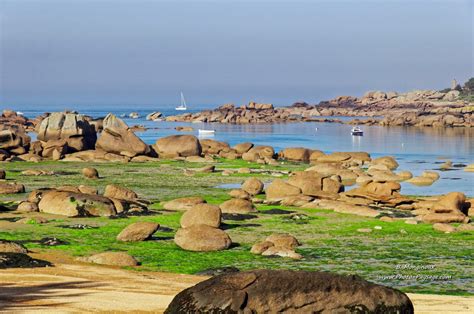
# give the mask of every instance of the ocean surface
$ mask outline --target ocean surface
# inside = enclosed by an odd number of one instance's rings
[[[136,132],[146,143],[151,144],[161,137],[173,134],[186,134],[173,129],[177,126],[192,126],[195,130],[194,134],[198,136],[198,129],[212,129],[216,131],[213,139],[227,142],[232,145],[242,142],[250,142],[260,145],[272,145],[277,151],[286,147],[305,147],[321,150],[325,152],[346,151],[365,151],[370,153],[372,157],[387,155],[395,156],[400,165],[399,170],[411,170],[415,176],[426,170],[438,170],[440,165],[446,160],[450,160],[458,166],[449,171],[440,172],[441,178],[430,187],[419,187],[406,183],[402,183],[402,194],[432,195],[456,191],[460,191],[474,197],[474,173],[464,172],[460,166],[474,163],[474,129],[462,128],[439,129],[435,128],[363,126],[364,136],[360,137],[353,137],[350,133],[352,126],[343,124],[310,122],[246,125],[209,124],[199,123],[179,123],[146,121],[145,116],[154,111],[160,111],[166,116],[182,113],[174,110],[174,106],[161,106],[154,108],[150,106],[58,106],[19,106],[11,109],[23,112],[25,116],[32,118],[45,112],[61,111],[65,109],[75,110],[82,114],[90,115],[96,118],[103,117],[110,112],[120,116],[127,115],[131,112],[137,112],[141,115],[139,119],[122,118],[130,125],[142,125],[150,129],[145,132]],[[197,112],[202,110],[217,107],[212,105],[193,106],[186,112]]]

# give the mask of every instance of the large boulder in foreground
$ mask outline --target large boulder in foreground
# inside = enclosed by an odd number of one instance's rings
[[[176,232],[174,242],[180,247],[185,250],[194,251],[214,251],[223,250],[229,248],[232,242],[229,236],[222,230],[201,224],[199,225],[193,225],[186,228],[181,228]]]
[[[181,157],[196,156],[200,156],[202,151],[201,145],[199,141],[196,136],[190,135],[173,135],[158,139],[153,147],[160,157],[168,158]]]
[[[43,193],[41,199],[38,204],[39,211],[47,213],[67,216],[71,217],[84,216],[111,216],[116,214],[116,210],[113,201],[103,196],[63,191],[52,190]]]
[[[387,287],[368,282],[357,276],[344,276],[326,272],[317,272],[278,270],[254,270],[254,271],[225,274],[213,277],[183,291],[177,295],[166,309],[165,313],[188,313],[192,312],[209,313],[277,313],[281,312],[290,313],[400,313],[409,314],[414,313],[413,305],[407,295],[400,291]]]
[[[96,144],[96,149],[102,150],[106,152],[132,157],[139,155],[143,155],[149,153],[149,148],[128,126],[124,121],[109,113],[103,121],[103,130]]]
[[[52,140],[66,140],[68,148],[73,151],[80,151],[89,149],[93,149],[97,139],[95,127],[88,122],[85,116],[79,114],[71,113],[55,112],[41,121],[41,123],[37,125],[36,131],[38,140],[45,142]]]

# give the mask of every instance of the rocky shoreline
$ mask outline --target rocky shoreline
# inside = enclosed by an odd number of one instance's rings
[[[449,91],[419,90],[406,93],[386,92],[378,91],[368,92],[360,98],[349,96],[340,96],[328,101],[323,101],[316,105],[312,105],[305,102],[297,102],[290,106],[276,108],[271,104],[264,104],[251,102],[246,105],[238,106],[231,104],[225,104],[213,110],[207,110],[197,113],[187,113],[179,115],[166,117],[165,121],[183,122],[229,123],[234,124],[301,122],[327,122],[392,126],[448,127],[474,127],[474,104],[463,99],[459,90],[454,89]],[[329,118],[338,116],[353,117],[365,117],[369,119],[356,119],[346,122],[336,118]]]

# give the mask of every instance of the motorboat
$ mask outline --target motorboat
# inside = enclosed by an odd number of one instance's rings
[[[363,136],[364,133],[360,127],[356,126],[351,129],[351,135],[354,136]]]
[[[200,135],[213,135],[215,134],[215,130],[214,130],[198,129],[199,136]]]

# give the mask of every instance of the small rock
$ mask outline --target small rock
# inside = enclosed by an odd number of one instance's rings
[[[99,178],[99,174],[97,170],[98,169],[87,167],[89,168],[84,168],[82,169],[82,173],[84,177],[92,179],[96,179]]]
[[[456,228],[449,224],[445,223],[437,223],[433,224],[433,229],[442,232],[447,233],[451,233],[456,231]]]
[[[104,252],[87,257],[79,258],[78,260],[85,262],[93,263],[97,264],[115,266],[137,266],[138,262],[135,258],[124,252]]]

